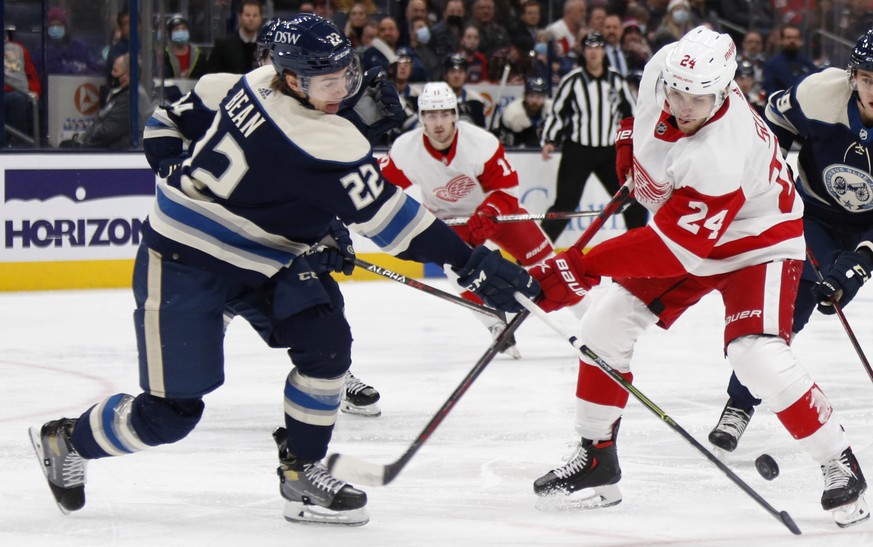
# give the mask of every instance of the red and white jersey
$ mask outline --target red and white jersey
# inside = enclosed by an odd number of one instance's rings
[[[627,233],[607,247],[631,246],[646,250],[646,257],[622,273],[614,258],[594,268],[602,275],[634,277],[663,277],[684,272],[700,276],[728,273],[744,267],[785,259],[804,259],[805,245],[802,230],[802,203],[796,193],[790,173],[782,158],[776,137],[749,105],[736,84],[732,83],[728,98],[716,114],[693,135],[687,136],[678,130],[662,107],[663,93],[655,93],[666,58],[676,44],[663,47],[645,67],[640,89],[651,91],[639,95],[634,123],[634,193],[637,200],[653,213],[651,223],[638,234]]]
[[[517,208],[518,175],[505,157],[505,150],[497,138],[485,130],[464,121],[460,121],[452,144],[447,154],[432,148],[421,127],[403,134],[395,141],[390,150],[380,161],[384,178],[403,189],[414,185],[420,188],[422,204],[438,218],[469,217],[494,191],[501,190],[515,201],[515,206],[510,209]],[[509,214],[513,210],[503,210],[500,206],[499,214]]]

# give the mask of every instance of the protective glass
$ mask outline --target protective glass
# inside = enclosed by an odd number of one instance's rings
[[[662,79],[662,85],[657,86],[657,98],[664,111],[676,117],[686,120],[696,120],[709,118],[713,113],[717,98],[715,94],[696,95],[670,88]]]

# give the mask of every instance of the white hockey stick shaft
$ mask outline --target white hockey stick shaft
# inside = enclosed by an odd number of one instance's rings
[[[518,222],[536,220],[553,220],[583,217],[594,217],[600,214],[600,210],[591,210],[587,211],[556,212],[548,213],[535,213],[521,214],[499,215],[492,218],[496,223]],[[463,225],[467,223],[469,219],[465,217],[456,217],[443,220],[446,225],[451,226]]]

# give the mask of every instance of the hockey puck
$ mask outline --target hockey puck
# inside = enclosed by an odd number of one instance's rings
[[[769,454],[763,454],[755,460],[755,465],[757,470],[762,477],[767,480],[772,480],[779,475],[779,469],[775,460]]]

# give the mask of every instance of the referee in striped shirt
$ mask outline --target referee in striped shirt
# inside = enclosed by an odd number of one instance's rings
[[[542,158],[549,161],[558,144],[562,144],[562,153],[557,175],[556,198],[548,212],[574,211],[578,206],[588,178],[594,172],[611,197],[620,187],[615,164],[614,137],[621,119],[634,115],[633,97],[626,82],[618,72],[609,70],[605,57],[605,40],[600,33],[590,31],[582,42],[582,57],[579,66],[564,76],[560,83],[544,126],[542,138]],[[635,202],[622,213],[628,229],[646,225],[647,211]],[[569,222],[565,219],[543,221],[542,228],[554,243]]]

